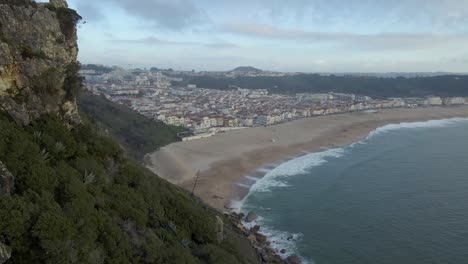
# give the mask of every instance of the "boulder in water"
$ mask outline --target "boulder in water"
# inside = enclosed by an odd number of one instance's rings
[[[247,214],[247,215],[245,219],[246,222],[250,223],[256,220],[257,220],[257,216],[255,212],[251,211]]]

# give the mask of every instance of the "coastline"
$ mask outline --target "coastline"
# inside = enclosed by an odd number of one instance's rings
[[[146,156],[145,163],[148,168],[167,180],[188,190],[192,190],[195,181],[197,170],[201,172],[194,194],[211,206],[221,211],[229,208],[232,200],[241,200],[249,191],[248,185],[239,186],[246,175],[260,178],[267,172],[258,168],[268,168],[309,153],[322,151],[327,148],[336,148],[345,146],[363,139],[372,131],[382,126],[397,123],[435,120],[459,117],[468,117],[468,106],[458,106],[456,107],[442,107],[387,109],[381,110],[376,113],[367,113],[361,112],[308,118],[268,127],[257,127],[220,134],[207,139],[174,143]]]

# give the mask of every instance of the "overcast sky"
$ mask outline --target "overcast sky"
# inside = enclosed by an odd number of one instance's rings
[[[87,23],[79,27],[80,59],[82,63],[97,63],[111,65],[136,65],[146,67],[152,66],[188,70],[228,70],[240,65],[278,71],[325,72],[398,72],[435,71],[468,72],[468,0],[267,0],[99,0],[68,0],[71,7],[77,9]]]

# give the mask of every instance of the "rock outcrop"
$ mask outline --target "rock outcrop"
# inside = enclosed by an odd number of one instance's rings
[[[0,109],[8,112],[17,123],[24,125],[44,114],[51,113],[59,113],[67,123],[73,126],[81,122],[80,121],[75,100],[76,91],[81,87],[81,79],[78,75],[79,66],[77,62],[78,51],[76,25],[81,18],[74,10],[68,8],[65,0],[53,0],[49,3],[36,3],[30,0],[0,0]]]
[[[252,211],[248,213],[245,219],[246,222],[249,223],[253,222],[253,221],[257,220],[257,216],[255,212]]]
[[[251,215],[250,220],[254,221],[257,217],[255,213],[251,212],[245,218],[244,214],[238,214],[234,212],[229,215],[227,215],[231,222],[233,226],[237,228],[250,242],[256,250],[259,257],[263,263],[274,264],[302,264],[301,260],[298,256],[294,255],[289,256],[287,259],[282,259],[279,253],[285,254],[287,251],[278,252],[272,247],[270,242],[266,236],[260,233],[261,226],[256,225],[248,230],[242,223],[243,220],[247,221],[248,216]]]
[[[217,239],[217,243],[220,244],[224,239],[224,223],[220,217],[219,216],[215,216],[215,228]]]
[[[11,251],[9,247],[5,246],[4,244],[0,242],[0,264],[1,264],[5,263],[9,258],[10,260],[11,255]]]
[[[0,161],[0,197],[5,196],[9,196],[14,188],[14,182],[15,178],[14,177],[9,171],[4,164]]]

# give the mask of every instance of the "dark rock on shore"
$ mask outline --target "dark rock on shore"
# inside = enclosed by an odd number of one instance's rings
[[[250,223],[256,220],[257,220],[257,216],[255,212],[252,211],[248,213],[245,219],[246,222]]]
[[[249,222],[256,221],[254,220],[258,218],[254,212],[250,212],[245,219],[243,214],[233,213],[228,215],[233,225],[239,229],[243,233],[253,246],[256,250],[258,255],[263,263],[274,264],[298,264],[302,263],[300,258],[295,255],[290,256],[285,260],[279,256],[278,252],[273,249],[270,242],[267,237],[259,232],[261,228],[258,224],[248,230],[242,224],[242,220]],[[282,249],[281,252],[282,254],[286,253],[286,250]]]

